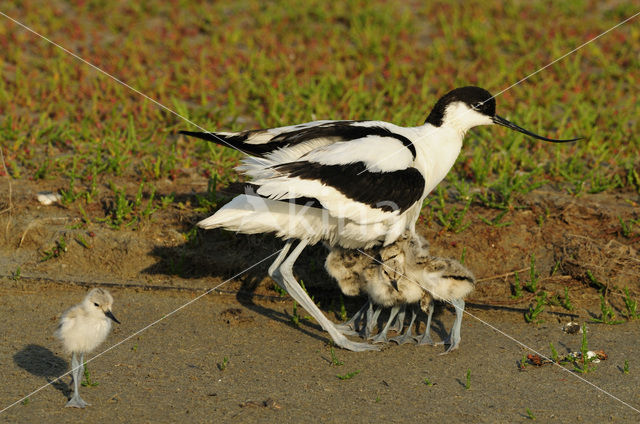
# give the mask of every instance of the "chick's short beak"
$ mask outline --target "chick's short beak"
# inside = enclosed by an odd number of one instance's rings
[[[120,323],[116,317],[113,314],[113,313],[109,310],[105,312],[105,315],[112,320],[117,323],[120,324]]]

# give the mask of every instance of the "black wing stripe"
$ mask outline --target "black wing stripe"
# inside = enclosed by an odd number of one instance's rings
[[[349,141],[364,138],[368,136],[377,136],[394,138],[402,142],[403,145],[408,148],[415,160],[416,154],[415,145],[406,137],[400,134],[395,133],[388,129],[380,126],[369,126],[353,125],[353,123],[363,121],[337,121],[329,123],[280,134],[272,139],[271,143],[277,143],[278,147],[294,145],[318,138],[334,138],[338,141]]]
[[[411,153],[414,160],[416,156],[415,146],[407,137],[380,126],[367,126],[353,125],[353,123],[363,121],[335,121],[319,125],[299,129],[280,134],[272,138],[269,142],[260,144],[250,144],[245,141],[252,135],[263,130],[247,131],[233,135],[224,135],[213,133],[184,131],[180,131],[180,134],[196,137],[224,146],[232,148],[251,155],[261,157],[278,149],[295,145],[320,138],[328,138],[337,141],[349,141],[364,138],[368,136],[376,136],[394,138],[400,141]]]
[[[374,172],[368,171],[364,163],[359,162],[343,165],[324,165],[312,162],[305,161],[283,164],[273,168],[291,177],[320,181],[324,184],[332,187],[350,199],[387,212],[398,210],[402,213],[408,209],[421,199],[425,185],[425,180],[417,169],[411,168],[389,172]]]

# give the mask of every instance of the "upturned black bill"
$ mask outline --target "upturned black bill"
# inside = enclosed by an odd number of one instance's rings
[[[515,130],[522,133],[537,139],[544,140],[549,142],[558,143],[573,142],[582,139],[582,137],[571,139],[553,139],[544,137],[531,132],[503,118],[497,115],[493,116],[493,123],[504,126],[510,129]]]

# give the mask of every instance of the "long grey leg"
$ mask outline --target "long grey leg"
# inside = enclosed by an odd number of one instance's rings
[[[286,290],[284,286],[281,283],[281,277],[280,273],[279,268],[282,262],[285,258],[293,242],[292,240],[287,240],[286,244],[282,249],[273,263],[269,268],[268,271],[269,276],[276,281],[276,282],[281,288]],[[278,275],[278,278],[275,276]]]
[[[440,344],[449,344],[449,348],[444,352],[442,354],[448,353],[458,348],[461,338],[461,326],[465,303],[463,299],[455,299],[450,302],[455,307],[456,313],[456,317],[450,333],[448,337],[442,342],[437,343]]]
[[[403,304],[399,312],[396,316],[394,320],[394,321],[389,329],[398,333],[402,332],[402,331],[404,327],[404,321],[406,313],[406,304]]]
[[[413,306],[411,309],[412,314],[409,325],[405,333],[399,336],[389,339],[395,342],[399,345],[404,344],[410,342],[415,342],[414,335],[413,337],[412,331],[415,320],[417,316],[416,310],[417,306]]]
[[[426,327],[422,337],[418,342],[418,345],[425,345],[423,344],[435,345],[430,335],[430,330],[432,317],[434,309],[434,302],[435,301],[431,300],[428,306]]]
[[[293,266],[296,260],[308,243],[308,240],[302,240],[280,265],[277,272],[273,272],[272,278],[276,279],[279,283],[300,306],[304,308],[321,326],[326,331],[327,331],[336,345],[345,349],[355,351],[380,350],[375,346],[366,343],[356,343],[346,338],[335,326],[320,310],[309,297],[299,284],[293,275]],[[287,241],[288,246],[292,241]]]
[[[387,334],[392,322],[397,315],[400,310],[400,306],[393,306],[390,311],[389,319],[388,320],[381,332],[378,333],[372,340],[373,343],[388,343]]]
[[[377,304],[374,310],[374,304],[369,300],[370,305],[366,315],[366,323],[360,333],[360,336],[366,339],[369,339],[374,329],[377,325],[378,318],[383,308]]]
[[[351,319],[344,323],[335,325],[337,329],[341,332],[346,335],[356,335],[358,330],[362,324],[366,324],[366,313],[368,309],[370,304],[369,299],[360,310],[353,315]]]
[[[79,384],[80,384],[84,369],[83,352],[80,356],[80,362],[75,351],[72,355],[72,360],[71,364],[72,370],[72,375],[74,387],[74,391],[72,397],[65,406],[70,407],[83,408],[90,405],[81,398],[79,394]]]

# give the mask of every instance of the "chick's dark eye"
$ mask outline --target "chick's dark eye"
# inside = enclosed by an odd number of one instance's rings
[[[93,304],[97,307],[101,306],[97,303],[95,303]]]

